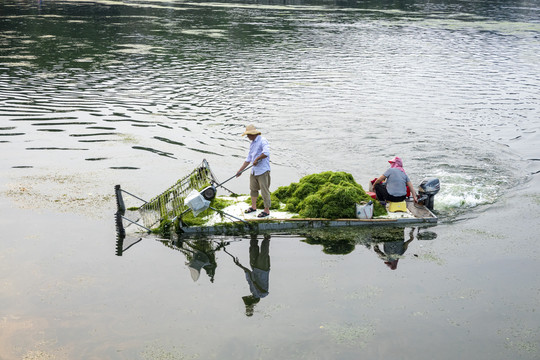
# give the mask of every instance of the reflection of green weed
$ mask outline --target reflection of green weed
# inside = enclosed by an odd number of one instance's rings
[[[353,240],[347,239],[334,240],[322,237],[312,237],[306,236],[305,242],[312,245],[323,245],[323,252],[329,254],[341,254],[343,255],[351,253],[355,248],[355,244]]]
[[[387,226],[389,227],[368,228],[348,227],[338,228],[332,227],[328,228],[310,229],[301,229],[294,232],[299,234],[305,238],[304,242],[313,245],[322,245],[324,253],[331,254],[340,254],[344,255],[352,252],[358,244],[369,247],[374,243],[378,243],[390,241],[404,241],[404,228],[398,227]]]

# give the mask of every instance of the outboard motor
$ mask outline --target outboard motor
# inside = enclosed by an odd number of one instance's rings
[[[428,178],[423,180],[419,186],[418,191],[418,203],[425,205],[429,210],[433,210],[434,202],[434,196],[439,192],[440,188],[440,183],[439,179],[435,178]]]

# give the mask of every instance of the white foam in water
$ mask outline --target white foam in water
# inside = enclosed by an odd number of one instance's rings
[[[435,209],[456,208],[469,208],[488,203],[492,202],[483,197],[482,194],[474,194],[468,193],[454,194],[450,193],[448,194],[444,194],[439,193],[436,197],[435,205]]]
[[[441,183],[441,190],[435,197],[434,209],[440,211],[449,210],[466,209],[495,202],[503,188],[502,184],[489,184],[487,179],[479,176],[474,178],[469,174],[454,174],[442,173],[437,176]]]

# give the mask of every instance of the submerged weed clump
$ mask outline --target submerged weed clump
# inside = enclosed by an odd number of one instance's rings
[[[355,180],[351,174],[344,172],[336,172],[328,171],[317,174],[313,174],[305,176],[296,183],[278,188],[273,194],[277,198],[284,204],[287,211],[298,213],[301,217],[312,218],[327,218],[331,219],[344,218],[355,218],[355,203],[370,202],[371,198]],[[374,202],[374,217],[387,214],[385,208],[377,202]]]

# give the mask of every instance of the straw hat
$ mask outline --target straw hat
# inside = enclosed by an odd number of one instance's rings
[[[251,125],[246,126],[246,130],[245,131],[242,135],[242,136],[249,135],[259,135],[262,133],[256,129],[254,125],[250,124]]]

